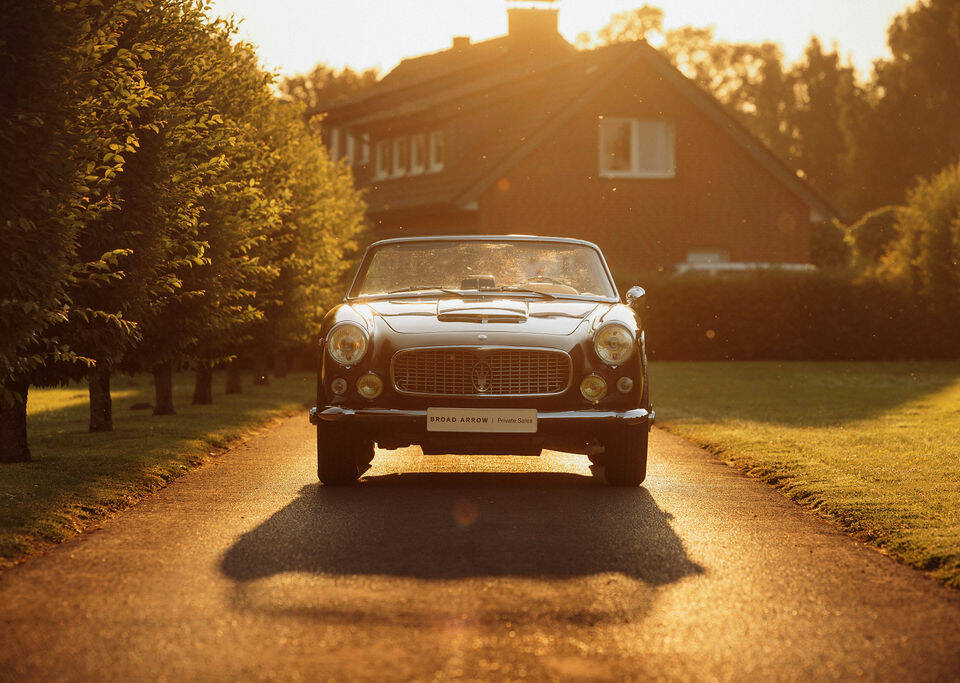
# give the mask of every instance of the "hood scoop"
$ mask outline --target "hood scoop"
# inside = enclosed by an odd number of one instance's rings
[[[441,322],[482,323],[524,323],[527,318],[527,309],[526,304],[513,301],[482,301],[474,302],[442,300],[437,303],[437,319]]]

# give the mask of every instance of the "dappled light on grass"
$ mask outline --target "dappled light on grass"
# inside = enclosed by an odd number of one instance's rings
[[[77,384],[61,388],[31,390],[28,410],[30,441],[34,462],[2,466],[0,476],[0,568],[47,542],[59,542],[95,519],[130,504],[211,455],[251,427],[304,406],[315,393],[315,376],[311,373],[294,373],[283,379],[273,379],[269,386],[255,386],[245,377],[243,394],[226,396],[222,394],[224,379],[219,373],[215,379],[215,401],[212,405],[192,406],[193,376],[185,373],[176,377],[173,392],[178,415],[152,416],[149,410],[130,410],[132,404],[153,402],[153,386],[150,376],[118,379],[114,397],[114,432],[89,433],[86,386]]]

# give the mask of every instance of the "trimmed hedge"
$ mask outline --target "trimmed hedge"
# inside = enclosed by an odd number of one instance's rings
[[[621,292],[639,282],[648,292],[638,305],[644,321],[649,357],[662,360],[876,360],[960,358],[960,318],[939,319],[910,293],[883,281],[854,279],[844,274],[761,271],[715,276],[692,274],[671,277],[660,274],[620,279]]]

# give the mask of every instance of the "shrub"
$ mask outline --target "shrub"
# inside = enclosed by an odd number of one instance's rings
[[[652,275],[621,279],[621,290],[639,282],[648,292],[638,305],[646,331],[649,357],[664,360],[867,360],[940,358],[960,356],[960,349],[954,342],[959,324],[936,318],[901,286],[875,279],[859,279],[843,273],[796,273],[763,271],[719,276],[688,274],[680,276]]]

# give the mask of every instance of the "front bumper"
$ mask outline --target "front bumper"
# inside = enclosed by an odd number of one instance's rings
[[[394,425],[401,424],[412,428],[426,430],[426,410],[413,410],[370,408],[347,408],[339,406],[331,406],[320,409],[314,407],[310,409],[309,417],[311,424],[334,423],[346,425]],[[607,427],[620,425],[625,426],[651,426],[655,419],[655,412],[639,408],[625,411],[593,410],[551,411],[538,411],[537,421],[538,428],[565,427]]]

